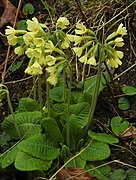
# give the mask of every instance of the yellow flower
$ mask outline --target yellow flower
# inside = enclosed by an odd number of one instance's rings
[[[124,28],[122,22],[118,27],[116,33],[118,35],[122,35],[122,36],[127,34],[127,31],[125,26]]]
[[[114,52],[115,58],[112,58],[107,61],[107,64],[113,68],[117,68],[119,66],[117,65],[122,65],[122,62],[119,60],[123,58],[123,52],[121,51],[116,51]]]
[[[41,66],[40,65],[36,60],[32,66],[28,66],[26,70],[25,69],[25,73],[32,75],[39,75],[43,73],[42,70]]]
[[[41,27],[37,19],[38,18],[33,17],[35,18],[32,18],[32,22],[31,20],[27,20],[26,24],[27,22],[27,29],[32,32],[36,32],[37,33],[41,28]]]
[[[117,47],[122,47],[124,45],[123,38],[119,37],[115,39],[114,42]]]
[[[87,60],[88,54],[86,53],[85,55],[80,58],[79,59],[80,62],[86,64],[87,64]]]
[[[8,37],[10,35],[15,36],[17,34],[17,30],[16,30],[10,26],[7,26],[8,29],[5,30],[5,33]]]
[[[72,48],[78,57],[80,57],[82,53],[83,49],[83,47],[75,47],[73,48]]]
[[[75,46],[80,43],[81,43],[81,42],[83,39],[83,37],[75,35],[74,34],[73,38],[75,42],[74,46],[75,44]]]
[[[20,56],[24,54],[24,50],[22,46],[19,46],[14,49],[15,54],[19,55]]]
[[[111,66],[113,68],[117,68],[119,66],[117,65],[122,65],[122,62],[118,59],[120,58],[115,58],[117,59],[110,59],[107,61],[107,65]]]
[[[33,52],[33,57],[40,58],[42,54],[42,52],[41,48],[35,48]]]
[[[77,22],[76,27],[77,29],[75,31],[76,34],[83,34],[87,32],[87,28],[82,24],[84,23],[81,23]]]
[[[56,66],[53,66],[46,68],[46,70],[49,74],[50,73],[54,74],[56,70]]]
[[[56,61],[56,58],[54,56],[48,55],[46,57],[47,65],[50,66],[54,65]]]
[[[87,64],[93,65],[96,66],[96,60],[94,55],[92,55],[92,57],[88,59]]]
[[[35,33],[31,32],[27,32],[24,36],[23,34],[23,38],[26,45],[30,45],[33,44],[34,39],[35,37]]]
[[[53,42],[49,40],[45,45],[45,49],[46,47],[45,52],[48,53],[52,53],[53,52],[55,48],[53,43],[51,43]]]
[[[41,38],[35,38],[34,40],[34,44],[38,47],[43,47],[45,43],[45,41]]]
[[[34,57],[34,53],[33,55],[34,49],[30,48],[28,48],[25,52],[26,55],[30,58]]]
[[[63,49],[67,49],[69,47],[70,43],[70,41],[74,40],[72,39],[72,35],[66,34],[65,33],[64,40],[62,42],[61,46]]]
[[[66,29],[69,24],[70,24],[68,19],[65,17],[60,17],[57,21],[57,27],[61,28],[62,29]]]
[[[18,42],[18,37],[14,35],[11,35],[7,36],[7,37],[9,45],[15,46]]]
[[[50,84],[55,86],[57,84],[58,80],[57,75],[56,74],[52,74],[52,72],[47,80]]]

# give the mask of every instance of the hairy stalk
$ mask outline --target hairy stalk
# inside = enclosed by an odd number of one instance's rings
[[[48,117],[52,116],[51,115],[51,111],[50,102],[50,93],[49,95],[50,87],[49,83],[50,82],[46,81],[46,92],[47,105],[48,113]],[[47,80],[48,76],[47,71],[46,74],[46,80]]]
[[[70,147],[70,129],[69,118],[70,110],[71,96],[71,92],[72,78],[72,72],[70,64],[68,62],[68,66],[70,73],[70,78],[69,87],[68,96],[68,100],[67,105],[68,103],[67,108],[66,123],[67,121],[66,128],[66,135],[67,139],[66,137],[67,141],[67,146]]]
[[[102,63],[102,59],[101,52],[99,52],[99,56],[98,59],[99,57],[98,69],[96,82],[93,96],[92,97],[92,101],[91,106],[89,111],[88,120],[87,124],[84,131],[84,136],[86,135],[88,131],[91,126],[93,121],[93,117],[95,110],[97,102],[99,91],[101,76]]]
[[[63,87],[64,99],[64,103],[68,102],[67,101],[66,93],[67,95],[66,88],[66,72],[64,68],[63,73],[63,83],[64,81]]]
[[[34,100],[36,100],[36,78],[37,77],[33,76],[33,88]]]
[[[7,94],[7,99],[10,111],[14,121],[14,125],[17,133],[20,139],[21,139],[21,134],[19,128],[17,124],[17,122],[15,118],[12,106],[9,94],[9,91],[7,90],[5,90]]]
[[[42,114],[43,113],[42,106],[42,94],[41,81],[41,77],[42,76],[38,75],[38,98],[40,106],[40,110]]]

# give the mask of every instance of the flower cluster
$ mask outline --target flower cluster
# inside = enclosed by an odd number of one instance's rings
[[[127,34],[127,31],[125,27],[124,28],[122,22],[117,29],[118,30],[109,35],[105,41],[104,45],[100,44],[100,43],[96,37],[94,32],[89,29],[87,29],[83,23],[79,23],[79,21],[76,26],[76,30],[75,31],[76,35],[73,37],[75,42],[75,46],[73,49],[75,53],[78,57],[80,62],[85,64],[89,64],[95,66],[97,65],[97,61],[96,60],[98,56],[98,53],[100,53],[100,49],[103,45],[104,46],[105,56],[108,60],[107,59],[107,64],[113,68],[115,68],[119,67],[117,66],[122,64],[121,60],[119,60],[123,58],[123,53],[122,51],[118,51],[114,48],[118,47],[122,47],[124,45],[124,41],[122,37]],[[81,44],[81,45],[77,47],[78,44]],[[83,43],[82,44],[81,42],[83,41]]]
[[[65,54],[62,50],[57,47],[50,38],[51,34],[48,28],[45,24],[40,24],[37,19],[35,17],[31,19],[33,20],[27,20],[26,25],[27,23],[27,30],[16,30],[8,25],[5,34],[7,35],[8,43],[13,46],[15,46],[14,52],[19,56],[25,54],[30,60],[28,66],[25,71],[25,73],[35,76],[36,75],[41,75],[43,72],[43,66],[46,67],[47,72],[50,74],[49,78],[47,79],[52,85],[56,85],[57,81],[57,77],[60,71],[60,70],[57,69],[60,67],[56,62],[63,61],[65,61]],[[70,39],[70,35],[67,34],[62,31],[64,29],[69,25],[69,21],[65,18],[64,17],[60,17],[57,22],[56,25],[59,30],[58,29],[58,34],[61,34],[61,40],[63,37],[63,41],[61,43],[61,47],[65,49],[69,47],[70,42],[69,37]]]

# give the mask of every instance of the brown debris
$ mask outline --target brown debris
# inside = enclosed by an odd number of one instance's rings
[[[66,179],[75,180],[80,180],[78,179],[83,180],[99,180],[95,177],[93,177],[87,172],[83,169],[81,168],[70,167],[67,169],[63,169],[57,174],[58,180],[68,180]]]
[[[126,129],[126,130],[121,133],[120,134],[120,138],[127,139],[136,138],[136,127],[132,126],[130,126],[130,127]]]
[[[5,25],[9,24],[13,26],[15,20],[17,8],[13,5],[12,4],[9,0],[0,0],[0,6],[4,8],[4,11],[1,17],[0,18],[0,28],[4,27]],[[23,16],[21,12],[19,10],[19,17],[22,18],[23,18]]]

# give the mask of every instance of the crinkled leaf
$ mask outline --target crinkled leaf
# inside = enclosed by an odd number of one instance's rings
[[[19,102],[19,104],[18,111],[21,112],[28,112],[39,111],[40,109],[40,107],[38,103],[34,100],[30,98],[21,98]]]
[[[52,161],[47,161],[33,157],[30,155],[24,152],[20,151],[17,154],[14,165],[15,165],[15,168],[21,171],[27,171],[42,170],[48,170],[50,167],[52,163]]]
[[[37,111],[33,112],[25,112],[14,114],[14,117],[18,125],[19,130],[21,135],[22,136],[26,135],[25,138],[27,138],[40,133],[41,129],[40,123],[39,125],[38,123],[40,122],[41,118],[41,112]],[[14,120],[12,115],[8,115],[10,116],[6,117],[2,123],[1,128],[2,126],[3,131],[4,131],[12,137],[15,138],[19,138],[19,137],[15,128],[14,124]]]
[[[50,90],[50,98],[55,101],[58,102],[64,102],[64,89],[61,85],[60,87],[55,87]]]
[[[14,72],[20,68],[23,63],[23,61],[20,61],[12,63],[12,65],[10,69],[11,72]]]
[[[88,147],[80,154],[81,158],[82,158],[87,161],[98,161],[106,159],[110,156],[110,149],[108,145],[108,144],[102,142],[98,142],[94,141],[90,144],[90,146]]]
[[[17,154],[18,150],[16,146],[11,149],[12,150],[7,151],[7,153],[1,155],[0,158],[0,165],[2,169],[3,167],[3,169],[7,167],[12,164],[15,160],[15,158]]]
[[[8,142],[6,141],[9,141],[11,139],[9,135],[4,132],[3,131],[1,135],[0,133],[0,146],[3,146],[7,144]]]
[[[84,103],[78,103],[70,106],[70,112],[71,114],[75,114],[79,120],[79,121],[78,125],[79,123],[83,128],[87,123],[87,119],[90,107],[90,105],[86,102],[82,102]]]
[[[23,10],[22,10],[24,15],[33,14],[35,9],[34,10],[34,6],[30,3],[26,3],[23,8]]]
[[[90,137],[95,140],[103,142],[110,144],[117,143],[119,142],[118,138],[117,138],[110,134],[102,133],[97,133],[90,131],[88,133],[89,137]]]
[[[50,137],[47,137],[41,134],[34,136],[28,139],[24,140],[20,143],[19,143],[17,147],[22,151],[25,152],[30,155],[36,158],[43,159],[41,160],[46,160],[48,161],[53,160],[57,158],[59,156],[60,152],[59,148],[57,148],[54,146],[54,142],[50,139],[48,138]]]
[[[126,171],[126,180],[136,180],[136,170],[134,169],[130,169]]]
[[[76,167],[83,168],[84,170],[86,163],[86,161],[79,156],[76,157],[67,164],[66,167]],[[67,163],[67,158],[66,161]]]
[[[110,178],[112,179],[110,180],[125,180],[126,179],[126,175],[124,170],[122,169],[118,169],[116,170],[115,170],[112,174]]]
[[[54,119],[50,118],[44,118],[42,121],[42,125],[46,131],[47,132],[49,133],[50,137],[54,138],[52,139],[60,143],[61,142],[62,144],[64,140],[61,132],[57,123]]]

